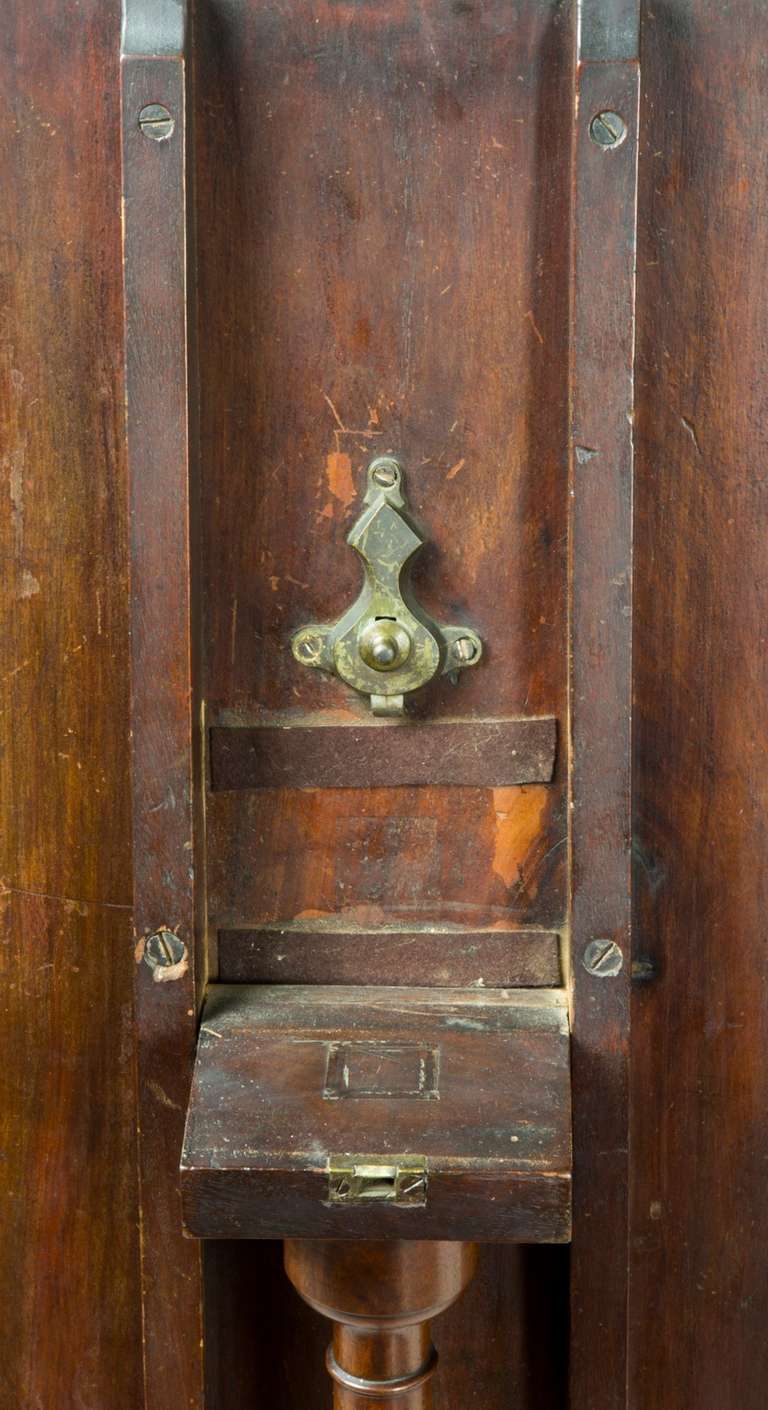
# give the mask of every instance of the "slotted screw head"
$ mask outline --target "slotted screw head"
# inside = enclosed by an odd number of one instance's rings
[[[321,648],[322,644],[319,637],[315,635],[309,635],[300,639],[296,645],[296,653],[304,662],[311,663],[317,660],[321,653]]]
[[[162,104],[150,104],[144,106],[140,111],[138,119],[139,126],[145,135],[155,141],[167,140],[173,133],[175,123],[170,111]]]
[[[611,110],[604,110],[595,115],[591,121],[589,129],[590,136],[597,145],[605,149],[615,148],[621,144],[626,137],[627,129],[624,119],[617,113]]]
[[[585,948],[582,959],[583,966],[587,972],[596,977],[612,977],[618,974],[623,966],[623,955],[621,950],[615,942],[609,938],[600,938],[591,941]]]
[[[144,950],[144,960],[150,968],[167,968],[180,963],[186,954],[186,945],[175,933],[163,927],[146,938]]]
[[[388,457],[380,457],[372,462],[370,468],[371,475],[376,484],[383,488],[392,488],[397,482],[399,478],[399,467],[396,461]]]
[[[453,654],[455,658],[463,663],[468,663],[474,660],[478,653],[478,648],[475,642],[469,637],[462,637],[453,643]]]

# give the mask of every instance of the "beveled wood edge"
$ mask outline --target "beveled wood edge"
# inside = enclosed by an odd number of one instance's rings
[[[322,1201],[326,1170],[292,1170],[284,1172],[241,1169],[208,1170],[200,1166],[181,1166],[182,1214],[186,1234],[197,1239],[268,1239],[328,1237],[345,1240],[370,1239],[466,1239],[490,1243],[568,1243],[571,1237],[572,1183],[570,1170],[522,1171],[509,1167],[482,1171],[471,1168],[430,1170],[430,1203],[412,1208],[371,1206],[334,1209]],[[277,1210],[281,1198],[298,1202],[294,1208]]]
[[[255,1009],[268,1004],[291,1006],[301,1002],[309,1012],[313,1007],[344,1008],[364,1003],[368,1011],[380,1009],[385,1013],[401,1006],[414,1013],[420,1011],[436,1013],[464,1007],[476,1010],[481,1008],[540,1012],[549,1032],[554,1029],[564,1035],[570,1034],[567,991],[562,988],[514,989],[494,989],[399,986],[210,984],[206,996],[201,1031],[211,1013],[231,1001],[233,1011],[243,1012],[253,1003]]]

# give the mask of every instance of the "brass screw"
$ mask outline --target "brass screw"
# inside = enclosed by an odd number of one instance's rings
[[[299,641],[296,648],[297,653],[305,662],[312,662],[318,659],[321,649],[321,644],[318,636],[308,636]]]
[[[589,129],[590,136],[597,145],[604,149],[609,149],[617,147],[624,141],[627,133],[627,127],[623,118],[617,113],[610,110],[605,110],[597,114],[592,118]]]
[[[584,951],[582,959],[583,966],[587,972],[596,977],[613,977],[619,973],[623,966],[623,955],[621,950],[615,942],[609,938],[600,938],[589,942]]]
[[[453,653],[454,657],[463,663],[468,663],[474,660],[477,655],[477,645],[470,637],[463,637],[454,642],[453,649]]]
[[[399,467],[395,461],[387,457],[381,457],[371,463],[370,469],[373,480],[382,488],[392,488],[397,482],[399,478]]]
[[[156,141],[167,140],[172,135],[175,125],[174,120],[168,108],[160,104],[150,104],[143,107],[139,113],[138,124],[144,135]]]

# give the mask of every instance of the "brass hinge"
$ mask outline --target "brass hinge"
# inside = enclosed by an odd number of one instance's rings
[[[401,1207],[422,1207],[426,1204],[428,1179],[426,1158],[421,1156],[386,1157],[380,1158],[340,1156],[330,1156],[328,1160],[328,1203],[334,1205],[347,1205],[371,1202],[391,1203]]]

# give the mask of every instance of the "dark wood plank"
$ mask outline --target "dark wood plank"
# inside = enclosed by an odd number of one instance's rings
[[[489,991],[220,985],[210,989],[201,1026],[182,1162],[182,1187],[186,1227],[200,1237],[476,1238],[522,1242],[560,1242],[570,1235],[570,1088],[568,1023],[563,999]],[[382,1202],[329,1205],[327,1161],[335,1153],[367,1158],[419,1154],[427,1160],[428,1186],[424,1202],[409,1208]]]
[[[120,18],[117,0],[44,0],[32,7],[10,0],[0,17],[0,187],[0,560],[2,567],[0,638],[0,990],[0,1209],[0,1405],[114,1410],[143,1406],[133,1051],[127,677],[126,506],[122,376],[118,58]]]
[[[571,548],[572,570],[571,645],[571,923],[574,1048],[574,1230],[571,1289],[570,1403],[572,1410],[626,1410],[628,1370],[629,1109],[629,1002],[631,967],[631,708],[633,401],[639,71],[635,24],[624,26],[632,8],[612,0],[600,9],[608,25],[622,22],[607,50],[593,4],[590,22],[580,33],[574,121],[573,289],[571,367]],[[592,121],[601,111],[619,115],[627,134],[613,148],[594,141]],[[613,962],[602,971],[589,968],[590,946],[613,947]]]
[[[768,167],[765,162],[767,7],[758,0],[719,7],[704,0],[667,0],[644,9],[642,142],[638,279],[638,444],[635,618],[637,947],[651,974],[636,986],[633,1007],[632,1107],[631,1404],[662,1410],[763,1410],[768,1382],[768,1294],[766,1173],[768,1155],[768,948],[765,943],[768,908],[768,676],[765,640],[768,593],[768,502],[766,498],[768,295]]]
[[[420,724],[378,722],[364,726],[304,725],[283,724],[275,727],[215,727],[209,730],[211,785],[213,791],[250,788],[349,788],[362,789],[428,786],[504,787],[551,782],[554,768],[557,724],[553,718],[534,719],[432,721]]]
[[[126,392],[131,524],[131,703],[132,713],[134,912],[137,941],[135,978],[142,1211],[143,1316],[147,1394],[153,1410],[203,1406],[201,1261],[199,1247],[181,1236],[177,1168],[195,1041],[196,951],[204,893],[195,883],[200,830],[199,699],[195,613],[195,378],[193,349],[186,334],[194,324],[193,265],[187,204],[189,152],[185,6],[164,7],[128,0],[137,17],[125,26],[124,42],[138,47],[123,53],[121,69],[123,152]],[[184,947],[175,966],[150,968],[144,961],[145,941],[161,926],[175,933]],[[173,130],[159,141],[142,130],[138,117],[147,105],[162,105],[171,115]]]
[[[309,922],[255,930],[220,930],[217,937],[218,979],[222,983],[351,984],[508,988],[555,987],[562,982],[558,934],[551,932],[501,928],[481,930],[402,927],[395,929],[327,926],[321,929]]]

